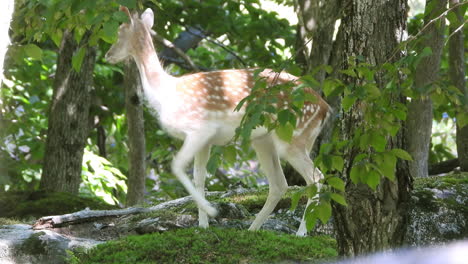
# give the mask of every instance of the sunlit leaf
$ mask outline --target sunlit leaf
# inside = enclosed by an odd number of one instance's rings
[[[346,201],[343,195],[336,193],[331,193],[330,195],[331,199],[340,204],[344,206],[348,206],[347,205]]]
[[[84,57],[86,52],[86,48],[84,47],[80,47],[78,51],[76,52],[72,58],[72,66],[75,71],[78,72],[80,71]]]
[[[317,212],[317,216],[321,221],[324,224],[326,224],[330,218],[331,216],[332,211],[330,202],[321,201],[316,207],[315,210]]]
[[[337,177],[332,177],[327,179],[327,183],[334,188],[340,191],[345,191],[345,184],[343,180]]]
[[[237,151],[235,147],[236,146],[231,145],[224,147],[223,156],[224,158],[228,163],[233,164],[236,162],[237,158]]]
[[[28,44],[23,47],[26,54],[28,56],[36,60],[42,60],[42,56],[43,52],[41,48],[34,44]]]
[[[391,150],[391,152],[396,156],[401,159],[411,161],[413,160],[410,154],[404,150],[396,148]]]
[[[370,187],[375,191],[377,186],[380,182],[380,175],[377,171],[373,170],[370,170],[367,174],[365,178],[365,180],[366,184]]]
[[[285,125],[279,125],[275,130],[275,131],[279,138],[287,142],[290,142],[292,139],[294,128],[290,123],[286,123]]]
[[[299,190],[298,191],[293,193],[291,197],[291,206],[290,210],[293,211],[296,209],[300,199],[304,193],[305,192],[305,188],[303,188]]]

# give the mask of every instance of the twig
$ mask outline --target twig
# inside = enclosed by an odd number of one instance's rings
[[[457,28],[448,36],[446,41],[445,44],[446,46],[448,42],[452,36],[462,29],[467,22],[467,20],[466,20]]]
[[[412,36],[410,36],[406,42],[408,44],[410,43],[417,38],[426,30],[428,26],[434,23],[438,20],[444,18],[448,13],[449,12],[463,5],[468,3],[468,1],[466,2],[459,3],[451,7],[450,7],[439,15],[438,17],[434,18],[431,20],[426,24],[424,26],[416,35]],[[396,47],[391,56],[384,62],[387,63],[397,54],[400,47]],[[466,22],[461,25],[463,26]]]
[[[199,69],[187,54],[173,44],[173,43],[166,39],[156,34],[153,34],[153,36],[157,41],[161,43],[165,46],[173,50],[182,58],[183,58],[194,71],[199,71]]]
[[[189,33],[199,37],[203,38],[212,43],[220,47],[227,52],[233,56],[239,61],[243,64],[244,67],[248,67],[247,63],[234,52],[227,47],[221,43],[204,34],[196,33],[192,31],[189,29],[188,31]]]

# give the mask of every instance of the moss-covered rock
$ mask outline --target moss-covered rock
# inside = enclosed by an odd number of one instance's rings
[[[48,215],[57,215],[75,212],[86,208],[97,209],[115,209],[115,207],[94,199],[81,197],[76,195],[65,193],[38,191],[32,192],[10,192],[0,193],[0,217],[22,219],[26,219],[31,217],[35,218]]]
[[[175,230],[170,232],[158,233],[136,236],[132,236],[100,245],[86,253],[78,253],[72,258],[74,263],[269,263],[283,261],[315,261],[333,258],[337,256],[335,241],[328,237],[311,237],[299,238],[295,236],[282,234],[270,231],[251,232],[244,230],[213,228],[207,229],[190,228]]]
[[[461,173],[444,176],[438,176],[415,180],[413,194],[412,194],[411,217],[407,235],[407,243],[411,245],[422,245],[435,244],[464,238],[468,237],[468,173]]]

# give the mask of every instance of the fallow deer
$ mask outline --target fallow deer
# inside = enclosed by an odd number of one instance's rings
[[[129,16],[129,22],[120,25],[117,41],[106,54],[106,60],[110,63],[118,63],[130,57],[134,59],[139,70],[143,88],[148,104],[157,111],[161,125],[171,136],[184,140],[183,145],[172,161],[172,171],[193,198],[199,209],[199,227],[208,227],[208,216],[214,217],[218,212],[205,198],[205,180],[207,173],[206,167],[210,154],[210,146],[215,145],[224,145],[232,139],[244,113],[244,107],[239,111],[234,111],[237,104],[248,95],[255,83],[254,69],[237,69],[195,73],[178,77],[172,76],[163,69],[153,45],[151,34],[154,18],[153,10],[147,9],[139,18],[137,13],[131,14],[125,6],[120,9]],[[318,99],[313,102],[306,101],[302,109],[302,115],[298,120],[290,143],[282,140],[275,132],[262,127],[254,129],[250,139],[251,145],[255,151],[261,168],[267,177],[269,184],[269,192],[266,202],[248,230],[258,230],[266,220],[287,190],[288,186],[280,164],[280,158],[286,159],[302,176],[308,185],[317,183],[323,176],[310,159],[309,154],[316,138],[330,114],[330,107],[313,89],[305,89]],[[289,82],[298,83],[298,78],[285,72],[277,73],[267,69],[258,74],[260,78],[264,78],[269,85],[281,84]],[[186,168],[194,159],[194,185],[186,173]],[[304,216],[296,235],[304,235],[307,233]],[[287,105],[288,101],[281,104]]]

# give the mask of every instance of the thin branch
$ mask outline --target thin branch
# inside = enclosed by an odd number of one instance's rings
[[[406,46],[417,38],[426,30],[428,26],[443,18],[445,18],[448,13],[449,12],[463,5],[468,4],[468,1],[466,2],[459,3],[451,7],[450,7],[439,15],[438,17],[434,18],[431,20],[426,24],[424,26],[416,35],[412,36],[410,36],[406,42]],[[397,47],[390,57],[387,59],[385,63],[387,63],[397,54],[400,49],[400,47]],[[462,26],[467,22],[465,21]]]
[[[190,67],[192,69],[195,71],[199,71],[199,69],[187,54],[173,44],[173,43],[166,39],[156,34],[152,34],[153,36],[156,40],[157,41],[161,43],[165,46],[175,51],[179,56],[185,60]]]
[[[227,47],[223,44],[218,41],[215,40],[210,37],[207,36],[207,35],[194,32],[189,29],[188,30],[189,33],[199,37],[203,38],[217,46],[221,47],[224,50],[233,56],[239,61],[243,64],[244,67],[248,67],[247,63],[234,52]]]
[[[460,26],[453,31],[447,38],[447,39],[445,43],[446,46],[448,42],[452,36],[462,29],[467,22],[467,20],[466,20],[460,25],[462,26]]]

